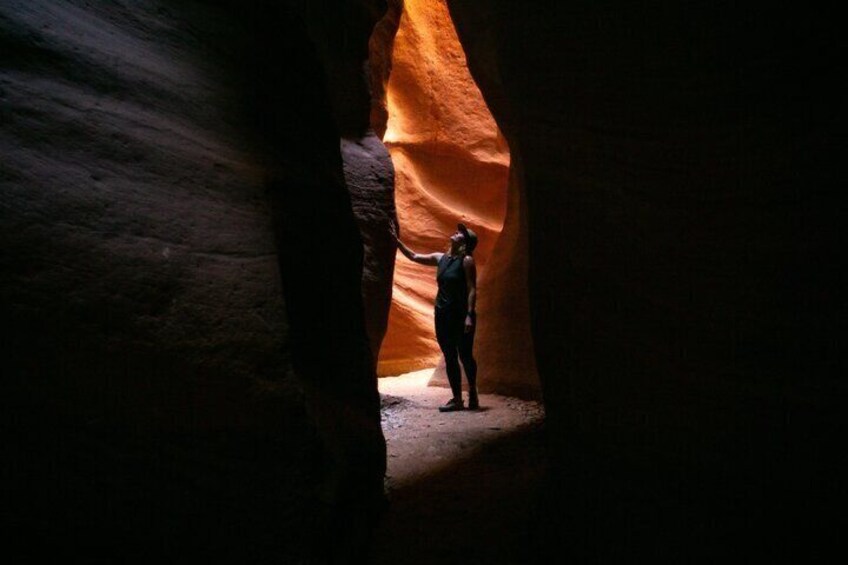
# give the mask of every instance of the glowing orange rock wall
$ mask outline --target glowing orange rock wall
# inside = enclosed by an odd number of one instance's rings
[[[490,256],[503,226],[506,209],[509,168],[509,150],[466,66],[465,56],[444,1],[406,0],[394,43],[391,72],[386,91],[386,102],[389,116],[384,142],[389,149],[396,171],[396,203],[402,238],[416,252],[444,251],[458,221],[463,221],[478,233],[480,242],[475,254],[481,281]],[[433,302],[436,292],[435,269],[417,265],[398,254],[394,279],[393,301],[389,318],[389,328],[380,353],[378,371],[382,375],[391,375],[435,365],[440,357],[433,330]]]

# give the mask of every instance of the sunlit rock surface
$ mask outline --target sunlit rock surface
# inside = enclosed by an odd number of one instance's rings
[[[386,81],[383,97],[378,87],[372,119],[379,128],[383,114],[388,116],[384,138],[397,170],[396,199],[404,240],[418,252],[444,251],[458,221],[464,221],[479,233],[481,243],[475,255],[478,266],[478,302],[479,326],[474,348],[479,364],[479,385],[482,390],[538,398],[539,388],[529,328],[526,279],[527,269],[525,206],[516,184],[509,180],[510,152],[467,68],[447,7],[443,1],[429,2],[411,1],[401,7],[394,3],[374,35],[382,39],[397,26],[393,44],[384,39],[378,53],[392,50],[391,62],[381,65]],[[398,254],[388,335],[380,353],[378,373],[388,375],[435,365],[441,357],[433,330],[433,301],[436,289],[434,268],[416,265]],[[442,366],[436,372],[430,384],[447,386]]]
[[[463,221],[478,232],[481,241],[475,255],[481,274],[485,273],[487,263],[502,228],[505,211],[509,151],[465,65],[464,55],[443,2],[407,1],[404,6],[393,46],[391,70],[386,91],[388,122],[383,140],[389,148],[396,170],[396,201],[403,240],[414,249],[421,253],[444,251],[458,221]],[[431,365],[440,357],[433,330],[433,301],[435,294],[435,272],[433,268],[417,265],[398,255],[389,330],[380,355],[379,368],[380,374],[394,374]]]

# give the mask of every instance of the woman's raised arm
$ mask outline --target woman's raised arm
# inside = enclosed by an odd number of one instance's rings
[[[396,241],[398,247],[404,256],[405,256],[412,261],[423,265],[436,266],[444,253],[419,254],[414,252],[399,239],[396,226],[391,223],[390,230],[392,235]]]

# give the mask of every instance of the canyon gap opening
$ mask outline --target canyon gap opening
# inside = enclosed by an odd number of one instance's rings
[[[526,227],[523,223],[520,189],[510,165],[510,150],[466,64],[465,53],[453,25],[447,3],[411,0],[391,3],[389,12],[372,37],[371,60],[384,65],[383,76],[377,80],[372,124],[390,152],[395,170],[395,200],[402,239],[418,252],[443,251],[458,221],[465,222],[481,236],[477,252],[480,324],[474,349],[481,365],[480,390],[538,399],[538,384],[529,329],[526,282]],[[388,330],[379,353],[377,372],[382,377],[435,366],[441,357],[433,330],[433,300],[436,290],[433,268],[413,264],[401,256],[396,262]],[[430,384],[447,384],[442,371],[436,372]]]

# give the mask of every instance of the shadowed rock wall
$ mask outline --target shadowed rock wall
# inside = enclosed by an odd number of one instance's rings
[[[379,405],[361,298],[363,245],[351,206],[339,144],[341,134],[368,149],[379,177],[372,191],[390,190],[390,170],[366,133],[370,105],[363,68],[371,26],[380,16],[380,3],[340,2],[308,3],[152,2],[139,4],[63,2],[4,2],[0,11],[0,149],[4,156],[0,171],[0,305],[6,337],[2,344],[2,524],[14,541],[5,554],[22,557],[63,552],[81,558],[160,560],[192,556],[254,561],[358,559],[381,497],[385,447],[379,425]],[[372,215],[391,215],[391,200]]]
[[[845,398],[843,355],[838,346],[844,327],[837,272],[836,132],[845,115],[836,93],[836,36],[832,15],[809,8],[755,10],[722,3],[671,4],[491,2],[448,0],[472,72],[522,168],[519,181],[526,199],[530,250],[530,312],[555,464],[540,529],[543,545],[574,558],[617,563],[640,556],[692,562],[744,556],[778,560],[815,558],[838,530],[826,517],[840,495],[844,461],[835,441],[845,429],[837,413]]]
[[[395,216],[394,189],[394,171],[391,159],[378,134],[372,130],[371,117],[373,103],[372,90],[380,87],[379,77],[388,62],[380,59],[380,51],[370,50],[372,34],[378,42],[384,35],[386,41],[391,41],[391,24],[386,25],[386,20],[391,18],[385,0],[293,0],[321,61],[334,121],[340,136],[340,146],[345,184],[362,242],[362,292],[366,332],[374,365],[386,332],[396,245],[390,234],[389,223]],[[323,229],[323,224],[305,225],[307,229]],[[337,254],[331,247],[327,252]],[[376,55],[378,60],[369,60]]]
[[[320,561],[361,551],[383,470],[377,399],[360,296],[362,249],[345,182],[339,135],[367,148],[369,164],[382,162],[359,112],[364,100],[344,45],[358,45],[362,23],[380,12],[368,4],[294,2],[288,5],[181,2],[135,4],[8,1],[0,9],[0,151],[0,303],[3,332],[1,518],[14,557],[62,553],[79,557],[157,561],[190,556],[263,561]],[[616,563],[636,556],[706,562],[729,557],[813,561],[840,530],[832,517],[842,494],[843,380],[844,309],[839,276],[836,132],[844,125],[834,15],[805,7],[763,11],[716,3],[658,6],[453,0],[448,4],[476,80],[512,149],[514,182],[527,205],[530,307],[554,464],[537,546],[569,557]]]

